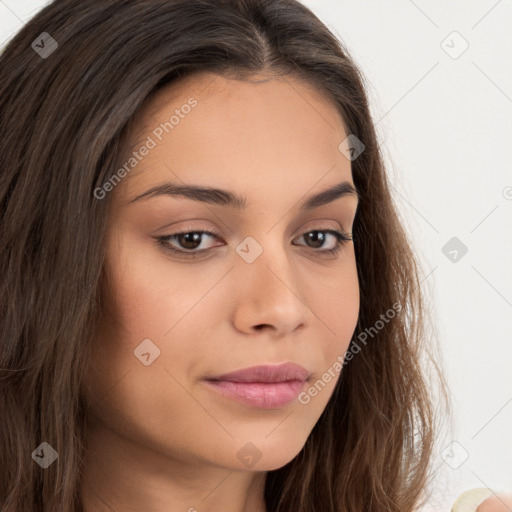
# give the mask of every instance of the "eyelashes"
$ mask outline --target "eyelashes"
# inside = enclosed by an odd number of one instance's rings
[[[219,234],[213,231],[203,230],[197,230],[183,231],[176,233],[159,237],[156,237],[157,243],[163,250],[178,257],[193,258],[202,256],[214,248],[208,248],[198,249],[203,242],[203,236],[215,238],[220,238]],[[294,240],[298,240],[309,235],[306,239],[314,244],[319,244],[322,248],[328,240],[329,236],[334,238],[335,246],[328,249],[324,249],[302,244],[297,245],[304,245],[308,250],[321,256],[335,256],[340,252],[345,244],[353,240],[351,235],[342,231],[330,229],[314,229],[306,232]],[[180,249],[176,248],[173,243],[180,245]]]

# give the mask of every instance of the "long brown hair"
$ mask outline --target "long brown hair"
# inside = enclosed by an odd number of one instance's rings
[[[0,54],[0,266],[1,282],[0,377],[0,504],[2,512],[66,512],[82,510],[78,491],[85,445],[86,416],[81,383],[102,301],[101,288],[106,226],[111,194],[99,201],[94,194],[121,166],[127,148],[124,142],[131,120],[151,93],[179,78],[200,70],[245,79],[258,72],[298,77],[322,92],[340,112],[347,134],[354,134],[366,148],[352,163],[353,178],[360,200],[353,231],[361,298],[359,320],[349,349],[355,355],[345,366],[331,399],[300,453],[284,467],[267,473],[265,496],[268,512],[414,511],[423,497],[434,438],[434,409],[420,365],[424,337],[425,311],[415,257],[393,202],[366,96],[364,79],[343,45],[310,10],[295,0],[54,0],[26,24]],[[30,456],[45,441],[58,453],[58,460],[44,470]],[[400,305],[380,328],[374,326],[396,304]]]

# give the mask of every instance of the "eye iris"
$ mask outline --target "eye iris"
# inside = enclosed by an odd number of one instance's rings
[[[320,231],[312,231],[307,234],[308,241],[311,242],[312,240],[314,248],[315,247],[321,247],[323,244],[325,240],[325,234],[324,234]],[[318,244],[319,245],[314,245],[314,244]]]
[[[201,233],[193,232],[183,233],[178,236],[178,241],[184,248],[189,249],[195,249],[200,244],[201,240]],[[188,244],[192,244],[191,246]]]

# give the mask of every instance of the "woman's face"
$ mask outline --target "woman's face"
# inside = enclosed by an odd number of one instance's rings
[[[330,230],[351,234],[358,198],[347,193],[301,208],[312,196],[345,182],[353,185],[350,162],[338,148],[347,137],[338,112],[320,95],[292,77],[252,83],[230,80],[211,74],[199,74],[160,90],[135,118],[136,132],[132,140],[137,154],[118,175],[120,179],[103,188],[113,197],[108,233],[103,317],[98,335],[93,342],[93,356],[87,382],[87,398],[95,425],[134,443],[141,461],[145,450],[188,465],[204,464],[237,470],[273,470],[286,464],[300,451],[331,396],[340,375],[339,367],[355,328],[359,309],[359,291],[353,242],[341,242],[339,253],[328,252],[339,244]],[[212,382],[207,379],[258,365],[276,365],[293,362],[306,370],[303,382],[282,382],[298,375],[274,376],[280,383],[260,383],[270,376],[252,375],[260,384]],[[226,192],[195,192],[194,197],[169,193],[172,185],[221,189]],[[243,205],[227,201],[228,193],[244,198]],[[168,184],[167,192],[144,193]],[[200,235],[201,230],[216,233]]]

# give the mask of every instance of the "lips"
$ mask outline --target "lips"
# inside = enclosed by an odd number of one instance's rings
[[[237,382],[251,382],[272,383],[296,380],[303,381],[307,380],[309,373],[306,369],[301,366],[294,363],[286,363],[277,365],[263,365],[246,368],[225,374],[208,378],[210,380]]]
[[[223,396],[251,406],[266,409],[278,409],[292,402],[302,390],[310,373],[304,368],[294,363],[286,363],[278,365],[264,365],[252,367],[204,379],[208,388]]]

